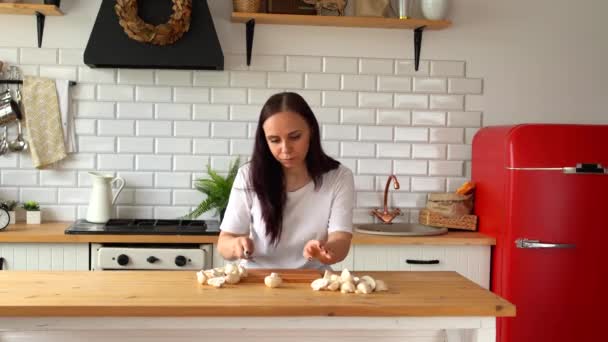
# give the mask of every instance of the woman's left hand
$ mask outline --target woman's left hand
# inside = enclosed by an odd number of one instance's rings
[[[310,260],[315,259],[319,260],[322,264],[331,264],[335,263],[335,258],[334,254],[330,249],[326,248],[324,241],[316,240],[309,240],[304,247],[303,256]]]

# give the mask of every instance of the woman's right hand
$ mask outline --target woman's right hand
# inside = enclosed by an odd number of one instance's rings
[[[248,237],[240,236],[235,238],[233,242],[234,244],[233,250],[233,254],[236,259],[248,259],[252,257],[254,250],[254,244],[252,240]]]
[[[238,235],[221,231],[218,239],[217,248],[219,253],[224,259],[229,260],[246,259],[251,258],[254,251],[254,244],[252,240],[246,235]],[[248,252],[246,256],[246,251]]]

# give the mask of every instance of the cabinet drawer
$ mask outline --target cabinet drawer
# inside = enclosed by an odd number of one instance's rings
[[[3,267],[4,271],[22,270],[33,271],[84,271],[89,270],[89,248],[88,244],[56,244],[44,243],[40,244],[28,243],[4,243],[0,245],[0,257],[4,258]]]
[[[354,250],[354,271],[455,271],[484,287],[489,288],[490,266],[490,246],[423,246],[401,245],[373,245],[355,245]]]

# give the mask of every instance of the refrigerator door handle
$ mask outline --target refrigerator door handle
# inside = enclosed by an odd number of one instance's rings
[[[560,249],[571,248],[575,248],[574,244],[547,243],[541,242],[538,240],[532,240],[524,238],[522,239],[517,239],[515,242],[517,248],[528,249],[549,248]]]
[[[506,167],[507,170],[524,171],[560,171],[566,174],[587,174],[604,175],[608,175],[608,167],[603,167],[602,164],[582,163],[578,163],[573,167]]]
[[[608,175],[608,168],[604,168],[601,164],[579,163],[574,167],[567,167],[563,168],[563,172],[567,174],[604,174]]]

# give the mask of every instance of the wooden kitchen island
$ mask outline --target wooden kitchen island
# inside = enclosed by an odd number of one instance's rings
[[[369,294],[342,294],[338,292],[311,291],[310,280],[318,275],[285,272],[283,287],[272,289],[263,286],[263,273],[254,273],[243,282],[220,289],[198,284],[194,272],[171,272],[116,271],[112,272],[0,272],[0,341],[192,341],[359,341],[428,341],[495,342],[495,317],[515,316],[515,306],[454,272],[365,272],[388,283],[389,291]]]

